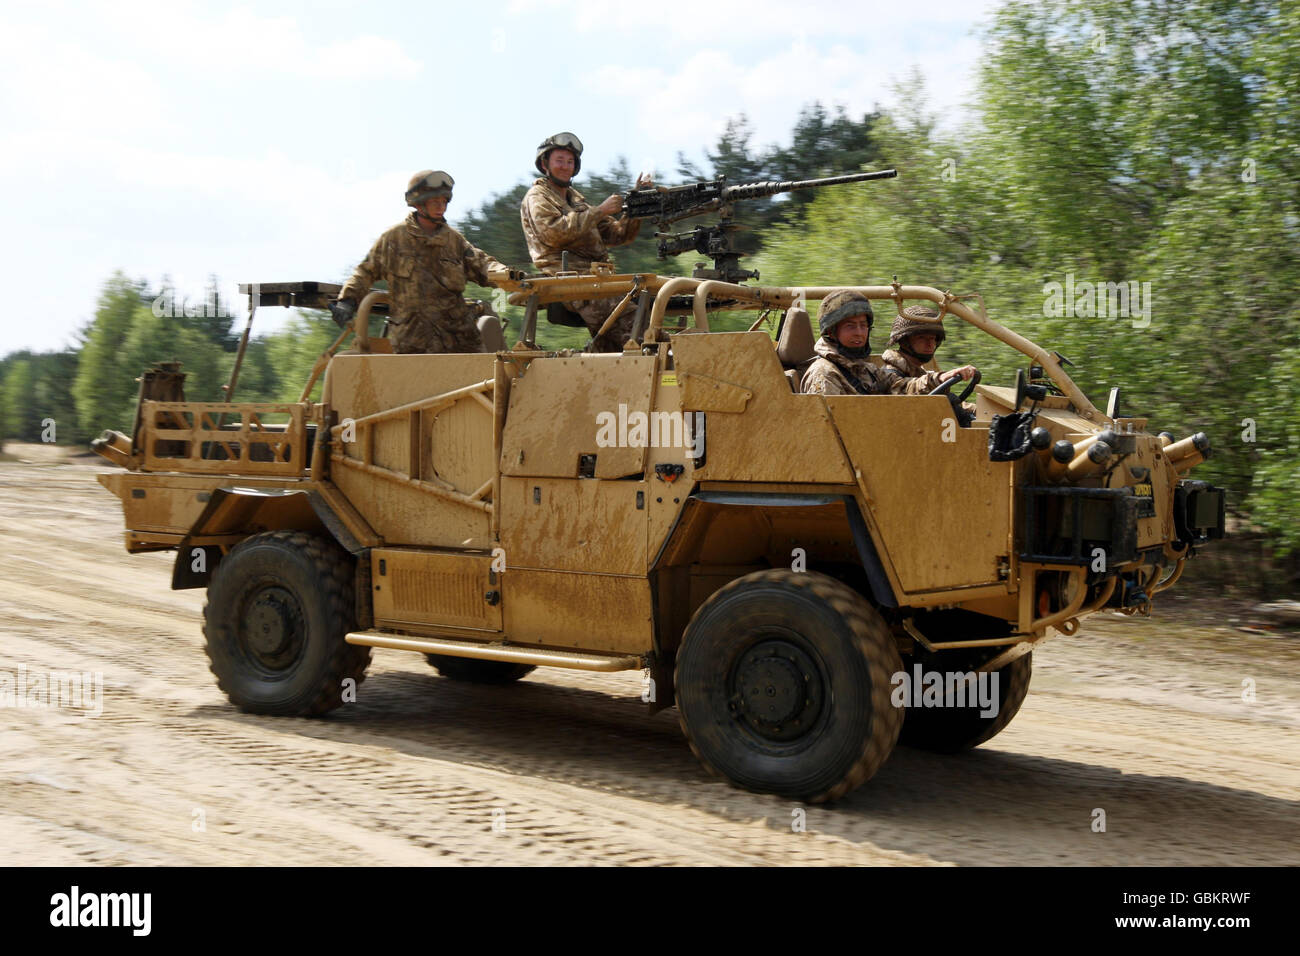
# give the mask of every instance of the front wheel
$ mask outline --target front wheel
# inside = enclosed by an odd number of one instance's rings
[[[238,708],[252,713],[297,716],[319,715],[340,706],[347,690],[361,684],[370,658],[370,647],[349,645],[343,638],[355,628],[354,563],[332,540],[297,531],[278,531],[251,536],[235,546],[214,571],[203,614],[206,650],[219,687]]]
[[[892,634],[875,610],[855,591],[824,574],[771,570],[745,575],[716,592],[697,611],[686,630],[678,653],[675,683],[681,725],[692,749],[708,769],[742,788],[815,802],[839,799],[869,779],[887,759],[897,740],[904,713],[890,703],[891,676],[902,669]]]

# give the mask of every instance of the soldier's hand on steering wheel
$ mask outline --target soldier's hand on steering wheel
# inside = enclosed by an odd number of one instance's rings
[[[939,385],[926,394],[931,395],[945,395],[957,407],[968,398],[980,380],[980,372],[973,366],[964,366],[945,373],[943,378]],[[952,395],[953,386],[964,378],[969,378],[969,383],[959,396]],[[965,376],[960,373],[970,369],[970,374]]]

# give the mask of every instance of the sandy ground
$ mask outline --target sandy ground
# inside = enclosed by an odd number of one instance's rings
[[[103,713],[0,707],[0,864],[873,864],[878,865],[1299,864],[1300,856],[1300,637],[1240,632],[1225,624],[1193,626],[1167,609],[1147,621],[1097,615],[1072,639],[1059,638],[1037,651],[1031,695],[1011,728],[975,752],[946,758],[900,747],[869,784],[832,807],[807,807],[734,789],[704,773],[681,737],[674,710],[646,718],[639,674],[598,675],[545,668],[504,689],[466,685],[440,678],[416,655],[379,649],[357,700],[324,719],[271,719],[241,714],[226,702],[207,669],[200,628],[203,591],[169,591],[171,555],[126,555],[118,503],[92,479],[98,465],[10,447],[17,460],[0,466],[0,672],[103,671]],[[1093,831],[1098,808],[1105,812],[1105,832]],[[806,831],[791,825],[803,808]]]

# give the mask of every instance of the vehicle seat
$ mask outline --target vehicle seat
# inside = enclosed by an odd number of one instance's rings
[[[482,338],[482,351],[488,353],[494,353],[507,350],[507,346],[502,321],[498,316],[486,314],[479,317],[477,321],[477,326]]]
[[[802,308],[792,308],[787,310],[781,324],[776,346],[778,357],[794,392],[799,392],[801,374],[799,370],[817,356],[814,347],[816,341],[808,312]]]

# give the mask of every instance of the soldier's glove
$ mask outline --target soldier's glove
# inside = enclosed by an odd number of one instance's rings
[[[357,312],[357,306],[353,301],[340,299],[329,303],[328,307],[335,322],[342,328],[346,328],[350,326]]]

